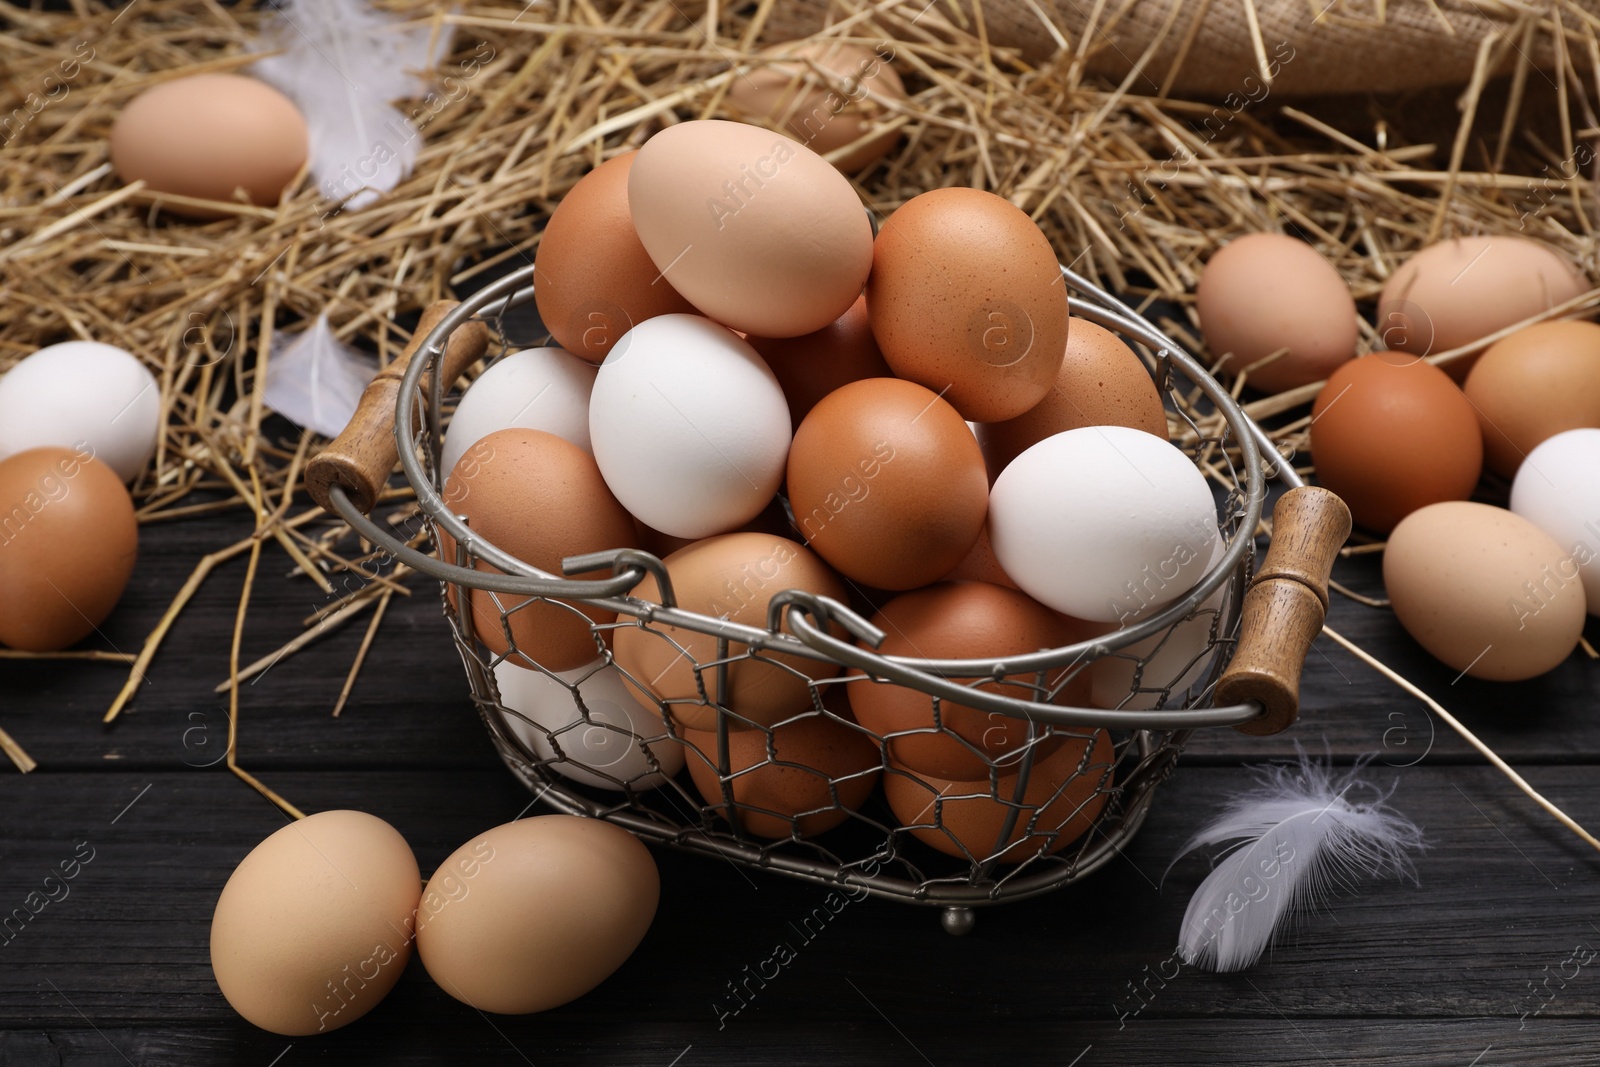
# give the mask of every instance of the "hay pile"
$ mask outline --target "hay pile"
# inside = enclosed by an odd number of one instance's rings
[[[353,537],[295,494],[311,439],[264,437],[261,367],[273,333],[326,313],[340,335],[391,359],[407,338],[392,321],[505,262],[531,262],[542,222],[564,191],[596,162],[675,120],[715,116],[737,66],[773,37],[774,0],[729,9],[715,0],[537,0],[529,5],[392,0],[384,6],[455,31],[452,53],[439,65],[436,93],[407,107],[426,139],[413,177],[359,213],[341,211],[303,177],[274,209],[238,204],[229,217],[201,225],[156,210],[154,195],[111,174],[105,137],[119,109],[143,89],[181,74],[242,69],[262,11],[201,0],[139,0],[120,9],[74,0],[71,11],[43,13],[1,2],[0,66],[8,72],[0,100],[0,372],[43,345],[81,337],[132,350],[158,374],[167,422],[153,468],[133,487],[142,523],[241,507],[256,514],[257,535],[205,557],[174,610],[214,566],[247,555],[252,581],[263,552],[283,551],[325,588],[327,570],[362,565]],[[1247,231],[1290,228],[1312,241],[1366,299],[1411,250],[1446,235],[1519,229],[1562,248],[1597,275],[1591,139],[1600,136],[1600,48],[1592,15],[1586,38],[1557,41],[1562,68],[1550,74],[1522,64],[1504,85],[1474,79],[1448,139],[1424,143],[1371,108],[1287,106],[1242,69],[1240,90],[1219,104],[1164,98],[1146,78],[1114,86],[1086,77],[1076,41],[1041,66],[988,44],[979,9],[969,3],[838,0],[827,34],[890,49],[912,96],[893,113],[906,135],[901,151],[855,179],[866,202],[882,215],[926,188],[962,183],[1002,193],[1035,216],[1067,263],[1126,294],[1186,302],[1204,258],[1222,241]],[[385,579],[333,605],[337,623],[385,602],[399,587]],[[1286,411],[1307,398],[1264,402],[1259,411]],[[1167,324],[1198,339],[1191,321]]]

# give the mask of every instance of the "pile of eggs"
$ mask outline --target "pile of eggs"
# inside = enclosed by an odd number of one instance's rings
[[[38,350],[0,377],[0,604],[0,645],[32,652],[60,651],[85,638],[105,621],[127,588],[137,553],[137,525],[134,506],[126,484],[138,477],[155,452],[160,430],[160,387],[150,371],[132,355],[111,345],[72,340]]]
[[[1000,661],[1089,639],[1149,618],[1191,590],[1223,553],[1213,494],[1192,459],[1169,442],[1163,402],[1142,360],[1111,332],[1070,316],[1062,274],[1048,240],[1027,215],[999,196],[967,188],[936,189],[907,201],[874,230],[848,179],[794,138],[738,122],[700,119],[672,125],[582,177],[558,204],[536,250],[535,302],[555,345],[499,358],[464,392],[442,442],[443,499],[478,537],[550,574],[568,557],[633,546],[660,555],[678,608],[764,629],[775,594],[793,589],[852,606],[885,632],[884,655]],[[595,788],[646,790],[686,771],[711,812],[726,816],[730,794],[745,832],[768,838],[810,837],[847,821],[878,786],[906,832],[950,856],[1018,861],[1063,847],[1084,832],[1107,801],[1115,750],[1103,730],[1029,732],[1028,724],[797,655],[719,646],[715,636],[572,603],[521,599],[477,589],[455,604],[490,657],[509,728],[553,771]],[[1222,592],[1163,645],[1104,660],[1042,681],[1060,705],[1148,708],[1190,687],[1205,671]],[[1000,840],[1025,752],[1033,756],[1025,803],[1037,812]],[[963,679],[984,690],[1031,700],[1034,677]],[[728,720],[727,773],[718,773],[717,716]],[[631,595],[660,603],[657,581],[647,576]],[[455,562],[459,546],[441,530],[440,558]]]
[[[1391,275],[1378,301],[1377,333],[1386,348],[1357,358],[1355,302],[1336,271],[1306,243],[1281,234],[1256,234],[1231,242],[1210,259],[1198,285],[1197,308],[1208,345],[1224,369],[1245,371],[1246,383],[1272,393],[1321,382],[1310,416],[1309,437],[1317,481],[1344,498],[1358,527],[1388,538],[1383,561],[1384,582],[1398,620],[1427,651],[1457,672],[1487,680],[1520,681],[1554,669],[1578,647],[1587,613],[1600,613],[1600,324],[1556,319],[1517,329],[1492,343],[1477,343],[1585,293],[1590,285],[1580,272],[1545,245],[1514,235],[1461,238],[1424,248]],[[1484,475],[1510,482],[1509,509],[1470,500]],[[1461,355],[1437,366],[1423,357],[1449,350]]]

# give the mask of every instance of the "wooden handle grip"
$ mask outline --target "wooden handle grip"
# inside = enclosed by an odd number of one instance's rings
[[[341,434],[306,465],[305,486],[317,503],[332,510],[328,494],[332,486],[339,485],[363,514],[372,510],[398,459],[394,430],[394,415],[402,378],[411,359],[416,355],[424,339],[459,302],[441,299],[425,309],[411,339],[399,357],[375,375],[363,393],[356,412]],[[442,388],[447,389],[486,351],[490,335],[484,323],[472,319],[451,332],[436,372],[442,371]]]
[[[1273,510],[1273,538],[1264,562],[1245,595],[1240,630],[1234,656],[1215,689],[1215,702],[1221,706],[1255,700],[1266,706],[1267,716],[1236,726],[1241,732],[1257,735],[1274,734],[1290,726],[1298,716],[1300,678],[1304,661],[1323,624],[1328,606],[1328,584],[1335,557],[1351,531],[1351,513],[1336,493],[1318,487],[1306,486],[1285,492]]]

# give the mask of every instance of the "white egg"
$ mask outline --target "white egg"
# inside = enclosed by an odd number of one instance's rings
[[[1181,450],[1147,432],[1119,426],[1092,426],[1065,431],[1037,443],[1018,456],[998,476],[990,495],[989,525],[994,553],[1003,570],[1028,594],[1057,611],[1090,621],[1126,623],[1151,609],[1162,607],[1191,589],[1204,574],[1219,535],[1213,498],[1203,475]]]
[[[606,482],[620,503],[647,526],[676,537],[700,538],[731,530],[755,517],[773,499],[782,477],[792,435],[787,404],[777,378],[753,348],[727,328],[697,315],[671,314],[645,320],[623,336],[601,364],[592,395],[589,414],[593,453]]]
[[[1600,429],[1580,428],[1559,433],[1538,444],[1521,464],[1513,482],[1509,508],[1538,527],[1559,544],[1565,554],[1546,581],[1582,580],[1589,614],[1600,616]]]
[[[536,429],[554,434],[590,452],[588,407],[597,367],[556,346],[512,352],[492,364],[465,392],[448,426],[441,455],[441,471],[447,475],[468,448],[491,433],[513,427]]]
[[[1168,696],[1168,706],[1177,706],[1175,698],[1193,686],[1210,669],[1219,647],[1214,644],[1214,634],[1219,635],[1220,621],[1235,585],[1229,580],[1201,603],[1194,616],[1163,632],[1094,661],[1091,669],[1092,701],[1097,707],[1130,710],[1150,710],[1156,708],[1164,691]],[[1226,552],[1225,542],[1218,537],[1206,570],[1214,567]],[[1152,607],[1124,625],[1131,625],[1156,610]]]
[[[564,759],[547,765],[557,773],[575,782],[619,791],[625,782],[640,790],[658,787],[684,767],[684,746],[668,737],[663,721],[630,692],[616,667],[598,660],[585,667],[549,675],[506,660],[493,668],[503,704],[538,726],[509,714],[505,718],[510,729],[541,759],[554,759],[557,744]],[[572,687],[580,694],[589,713],[587,721],[578,708]],[[642,747],[646,744],[662,770],[658,773]]]
[[[112,468],[125,481],[132,481],[153,457],[161,428],[161,389],[151,372],[131,354],[112,345],[86,341],[70,341],[43,348],[23,360],[0,379],[0,461],[21,451],[48,446],[72,448],[84,443],[94,456]]]

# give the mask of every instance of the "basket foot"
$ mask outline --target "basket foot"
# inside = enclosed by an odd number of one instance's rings
[[[969,933],[974,929],[976,922],[976,913],[974,909],[965,907],[945,907],[941,912],[940,921],[944,931],[953,936],[963,936]]]

